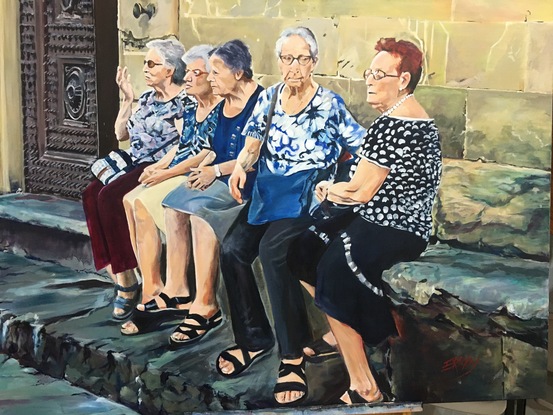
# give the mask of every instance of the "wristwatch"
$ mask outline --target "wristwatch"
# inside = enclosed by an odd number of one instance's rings
[[[222,175],[220,168],[218,164],[215,164],[214,166],[215,174],[217,178],[221,177]]]

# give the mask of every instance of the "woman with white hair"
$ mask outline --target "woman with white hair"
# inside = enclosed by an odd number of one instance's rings
[[[142,304],[137,306],[132,321],[125,323],[122,328],[122,334],[131,335],[145,332],[156,327],[165,320],[186,314],[191,302],[190,296],[157,296],[164,287],[161,277],[160,265],[162,246],[162,233],[166,233],[162,202],[166,195],[179,186],[187,182],[191,169],[198,167],[210,152],[209,147],[217,126],[219,97],[214,95],[207,77],[210,70],[209,55],[214,48],[208,45],[199,45],[191,48],[182,58],[186,66],[184,81],[187,94],[196,100],[186,107],[183,116],[183,131],[179,142],[158,162],[147,167],[138,180],[142,183],[125,196],[123,200],[129,226],[131,240],[138,262],[143,282]],[[172,277],[170,267],[167,267],[167,284],[174,284],[180,276]]]
[[[259,160],[257,178],[253,185],[252,197],[230,229],[222,244],[221,267],[228,295],[236,345],[222,351],[216,363],[217,369],[224,376],[230,377],[238,375],[250,366],[254,360],[267,353],[274,344],[273,333],[257,288],[252,266],[254,259],[259,255],[269,295],[281,360],[274,398],[279,405],[296,404],[306,398],[308,390],[304,367],[303,348],[308,341],[308,322],[306,309],[299,281],[291,275],[286,262],[288,247],[292,240],[309,227],[312,221],[310,211],[316,202],[313,196],[316,182],[333,178],[338,160],[343,151],[355,153],[367,131],[353,119],[340,96],[316,83],[312,75],[318,59],[318,46],[314,35],[307,27],[285,29],[276,42],[276,53],[283,82],[269,88],[260,95],[255,109],[242,133],[247,142],[239,155],[229,183],[232,196],[242,203],[242,189],[249,184],[246,172]],[[270,108],[274,108],[270,124],[266,125]]]
[[[96,179],[83,191],[82,200],[91,242],[95,266],[97,270],[106,269],[115,283],[116,295],[112,317],[117,320],[124,320],[130,316],[139,298],[139,287],[134,271],[138,263],[133,251],[123,204],[123,196],[139,184],[139,178],[148,166],[162,158],[168,152],[170,144],[178,141],[179,133],[175,124],[176,120],[182,117],[184,107],[183,102],[189,101],[182,88],[185,66],[181,58],[185,51],[184,46],[176,40],[153,40],[146,45],[149,49],[144,59],[143,72],[147,84],[150,88],[139,97],[138,102],[134,107],[134,94],[127,68],[118,67],[116,80],[123,97],[115,125],[115,134],[118,141],[130,141],[130,152],[133,159],[140,159],[140,163],[132,170],[106,185]]]

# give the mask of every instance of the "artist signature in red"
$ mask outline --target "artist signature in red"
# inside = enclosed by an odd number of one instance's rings
[[[447,360],[443,362],[441,372],[452,372],[457,375],[458,379],[469,375],[476,367],[479,362],[479,359],[476,359],[470,356],[457,356]]]

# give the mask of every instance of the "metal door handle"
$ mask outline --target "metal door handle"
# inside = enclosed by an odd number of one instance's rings
[[[148,4],[145,9],[141,4],[137,3],[136,2],[133,8],[133,15],[137,20],[142,14],[146,14],[148,17],[150,20],[155,13],[156,11],[156,6],[153,4]]]

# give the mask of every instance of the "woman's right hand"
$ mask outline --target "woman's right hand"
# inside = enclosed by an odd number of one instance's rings
[[[247,176],[245,171],[242,166],[237,162],[232,173],[230,176],[228,183],[231,196],[239,203],[243,203],[241,191],[244,187],[246,180]]]
[[[330,181],[323,180],[316,185],[315,190],[315,195],[318,201],[320,202],[324,201],[327,197],[329,188],[333,183]]]
[[[131,82],[130,83],[131,76],[128,72],[128,68],[126,66],[122,69],[119,65],[117,68],[116,82],[120,90],[123,94],[124,100],[132,102],[134,98],[134,94]]]

